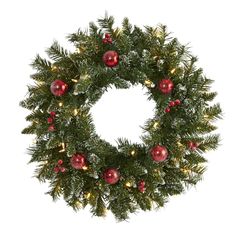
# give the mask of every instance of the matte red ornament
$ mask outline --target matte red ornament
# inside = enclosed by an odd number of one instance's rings
[[[50,112],[50,116],[54,119],[56,115],[56,112],[52,111]]]
[[[156,162],[161,162],[165,160],[166,160],[167,156],[168,158],[168,153],[167,149],[163,146],[158,145],[154,147],[153,147],[150,152],[153,160]]]
[[[169,79],[162,79],[159,84],[159,89],[162,93],[167,94],[171,93],[173,89],[174,85],[173,82]]]
[[[53,95],[57,96],[61,96],[65,94],[65,92],[68,90],[68,86],[64,81],[60,80],[56,80],[52,82],[50,88],[51,91]]]
[[[145,184],[146,186],[146,184],[144,180],[140,180],[142,181],[139,181],[138,186],[138,190],[142,193],[144,193],[146,190]]]
[[[47,120],[48,124],[52,124],[53,122],[53,118],[52,117],[48,117]]]
[[[174,107],[176,105],[175,102],[176,101],[170,101],[169,104],[170,107]]]
[[[103,177],[105,181],[109,184],[115,184],[119,181],[120,177],[120,174],[118,170],[114,168],[110,168],[106,170],[105,170],[103,174]]]
[[[102,41],[105,45],[106,44],[108,43],[108,40],[105,38],[103,38]]]
[[[86,160],[85,155],[77,153],[73,155],[70,160],[71,166],[76,169],[82,169],[86,164]]]
[[[60,172],[60,168],[56,166],[55,168],[54,166],[54,171],[55,173],[59,173]]]
[[[55,131],[55,126],[53,124],[48,127],[48,131],[52,132]]]
[[[198,143],[190,141],[188,144],[189,149],[193,150],[193,151],[197,149],[198,147]]]
[[[111,44],[112,43],[112,39],[110,34],[106,33],[105,35],[105,39],[104,37],[102,41],[104,44]]]
[[[119,56],[117,52],[115,51],[108,51],[104,53],[103,58],[102,58],[105,65],[109,67],[113,67],[117,65],[119,62]]]
[[[61,160],[58,160],[58,165],[62,165],[63,164],[63,160],[59,159]]]
[[[64,167],[60,167],[60,170],[63,174],[66,170],[66,168]]]
[[[174,105],[180,105],[181,103],[182,102],[178,99],[176,99],[174,103],[176,104]]]
[[[171,110],[168,106],[165,110],[166,113],[169,113]]]

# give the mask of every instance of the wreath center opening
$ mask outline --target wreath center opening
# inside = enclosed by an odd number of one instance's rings
[[[129,140],[134,143],[142,143],[141,136],[144,132],[142,128],[146,120],[154,117],[155,103],[153,100],[148,100],[147,89],[141,85],[136,85],[126,89],[116,89],[114,86],[108,89],[94,106],[91,108],[91,112],[96,130],[97,134],[103,139],[115,146],[117,146],[116,140],[119,138],[125,138]]]

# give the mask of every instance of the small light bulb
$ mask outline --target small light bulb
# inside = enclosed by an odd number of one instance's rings
[[[147,79],[147,80],[144,81],[144,84],[148,87],[150,88],[154,88],[155,86],[155,85],[152,81]]]
[[[125,185],[125,186],[129,188],[133,186],[132,185],[130,182],[126,182]]]
[[[63,105],[62,101],[61,103],[60,101],[58,105],[60,106],[58,107],[60,107],[64,106]]]
[[[87,73],[85,74],[80,75],[80,79],[83,80],[89,79],[90,77]]]
[[[37,142],[36,138],[35,140],[34,138],[32,141],[32,144],[36,144]]]
[[[174,68],[169,72],[172,74],[174,74],[176,70],[176,68]]]
[[[153,126],[154,129],[157,129],[160,125],[158,124],[160,123],[156,121]]]
[[[65,143],[61,143],[61,145],[59,145],[63,148],[60,150],[59,151],[60,153],[65,152]]]
[[[88,171],[88,166],[83,166],[82,169],[86,171],[87,169]]]
[[[76,116],[78,115],[79,110],[78,109],[74,109],[73,111],[73,115]]]
[[[133,151],[132,149],[131,154],[133,157],[136,153],[136,151],[134,150]]]
[[[86,199],[89,199],[91,197],[91,193],[89,192],[85,195]]]
[[[54,66],[51,67],[51,71],[55,72],[56,71],[58,70],[58,67],[54,65]]]
[[[80,48],[76,48],[75,52],[76,50],[76,53],[80,54],[82,52]]]
[[[80,208],[81,206],[82,208],[82,203],[78,200],[77,199],[75,203],[76,207]]]
[[[77,83],[79,81],[76,79],[72,79],[71,78],[72,82]]]

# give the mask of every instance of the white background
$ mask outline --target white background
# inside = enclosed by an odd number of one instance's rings
[[[186,0],[148,0],[144,1],[110,0],[90,1],[68,0],[64,1],[44,0],[37,1],[29,0],[0,0],[0,77],[1,83],[0,98],[1,105],[0,128],[1,133],[0,192],[0,235],[23,235],[28,236],[55,235],[59,236],[68,235],[141,235],[145,234],[158,235],[192,236],[203,235],[236,235],[235,223],[236,215],[235,168],[236,164],[235,147],[235,89],[236,85],[235,70],[236,39],[235,22],[236,22],[234,0],[215,1],[205,0],[192,1]],[[141,25],[155,25],[159,23],[167,24],[169,28],[183,44],[191,42],[192,52],[199,57],[199,65],[203,67],[206,75],[215,80],[213,89],[219,92],[218,98],[224,111],[224,120],[217,122],[222,139],[220,148],[215,152],[208,153],[208,170],[204,176],[204,180],[185,194],[177,197],[172,197],[166,207],[157,212],[141,212],[136,215],[131,215],[129,222],[117,223],[111,215],[104,219],[91,216],[88,210],[75,213],[62,201],[53,204],[50,197],[44,194],[47,190],[47,184],[40,184],[33,177],[34,165],[27,165],[29,157],[26,153],[26,149],[31,141],[31,137],[20,135],[21,130],[27,125],[24,118],[28,112],[17,105],[26,93],[26,84],[30,83],[29,76],[32,72],[29,64],[38,51],[42,56],[44,50],[56,39],[67,47],[65,36],[69,33],[75,32],[79,27],[87,27],[89,21],[94,21],[99,17],[104,15],[105,10],[116,18],[118,26],[124,16],[128,16],[133,24]],[[126,132],[125,125],[130,126],[130,121],[122,119],[122,106],[117,105],[120,98],[119,93],[113,100],[118,112],[116,116],[110,116],[109,111],[111,104],[103,104],[104,113],[100,120],[104,118],[103,124],[96,122],[108,140],[112,141],[116,132],[106,132],[105,124],[118,126],[117,130],[124,130],[118,136],[130,134]],[[124,99],[119,102],[126,106],[126,116],[133,112],[133,118],[138,117],[137,124],[131,129],[138,132],[128,138],[136,142],[139,132],[137,126],[142,124],[145,118],[142,113],[152,112],[143,98],[139,101],[139,109],[131,109],[135,103],[133,96],[139,97],[142,93],[136,89],[126,94],[126,99],[131,99],[127,107]]]

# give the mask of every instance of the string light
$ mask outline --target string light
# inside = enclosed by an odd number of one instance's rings
[[[155,121],[157,122],[154,122],[153,127],[155,129],[159,128],[160,126],[159,122]]]
[[[78,115],[79,110],[78,109],[74,109],[73,111],[73,115],[76,116]]]
[[[63,148],[60,150],[59,151],[60,153],[65,152],[65,143],[61,143],[61,145],[59,145]]]
[[[125,186],[129,188],[133,186],[132,185],[131,182],[127,182],[126,181]]]
[[[206,121],[209,121],[210,119],[209,115],[206,114],[203,116]]]
[[[51,67],[51,71],[55,72],[56,71],[58,70],[58,67],[54,65],[54,66]]]
[[[55,192],[60,192],[61,190],[61,188],[59,184],[58,184],[55,189],[57,191]]]
[[[76,79],[72,79],[71,78],[72,82],[77,83],[79,81]]]
[[[174,68],[169,72],[172,74],[174,74],[176,70],[176,68]]]
[[[75,203],[76,207],[78,208],[82,207],[82,203],[78,200],[76,200]]]
[[[36,138],[35,140],[34,138],[32,141],[32,144],[36,144],[37,142]]]
[[[158,58],[157,54],[156,56],[153,56],[153,59],[157,59]]]
[[[76,48],[75,52],[79,54],[81,54],[85,51],[85,47],[81,46],[77,47],[79,48]]]
[[[136,151],[134,150],[133,151],[132,149],[131,154],[133,157],[136,153]]]
[[[153,88],[154,86],[155,88],[155,84],[150,80],[145,80],[144,82],[145,86]]]
[[[89,191],[86,195],[85,193],[85,198],[88,199],[91,197],[91,193]]]
[[[87,74],[83,74],[81,75],[80,76],[81,81],[82,80],[89,79],[91,77]]]
[[[82,169],[86,171],[87,169],[88,171],[88,166],[83,166]]]
[[[63,105],[62,101],[61,103],[60,101],[58,105],[60,106],[58,107],[60,107],[64,106]]]
[[[189,174],[191,172],[190,169],[186,168],[181,168],[181,171],[185,173],[185,174]]]

